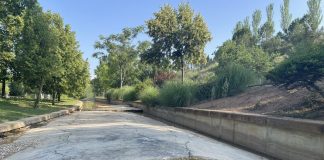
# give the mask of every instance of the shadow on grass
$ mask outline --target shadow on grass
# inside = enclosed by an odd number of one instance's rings
[[[34,99],[28,99],[22,98],[24,99],[0,99],[0,123],[6,122],[8,121],[19,120],[19,119],[38,115],[45,114],[57,111],[71,107],[72,105],[76,103],[76,100],[70,99],[62,100],[62,102],[52,105],[50,100],[42,100],[40,103],[40,108],[33,108],[34,103]]]

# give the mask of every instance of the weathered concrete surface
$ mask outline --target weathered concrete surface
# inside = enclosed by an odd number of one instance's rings
[[[97,105],[97,107],[92,110],[97,111],[106,111],[121,112],[142,112],[142,109],[131,107],[130,107],[126,105],[111,105],[102,103],[98,103],[101,105]]]
[[[250,149],[279,159],[290,160],[324,160],[324,121],[317,121],[289,118],[281,118],[262,115],[217,111],[181,108],[155,107],[138,106],[143,109],[145,114],[149,114],[180,125],[196,130],[200,132],[226,141],[238,145],[243,146]],[[129,104],[136,107],[138,104]]]
[[[4,148],[8,148],[19,145],[24,146],[17,151],[20,151],[6,158],[10,160],[31,160],[35,159],[40,160],[51,159],[49,160],[62,159],[80,159],[89,160],[94,159],[125,160],[166,159],[180,157],[196,156],[203,157],[207,159],[230,160],[260,160],[265,158],[232,146],[184,129],[177,128],[138,114],[123,112],[112,112],[90,111],[88,112],[80,112],[67,116],[55,119],[44,126],[28,130],[28,131],[12,143],[0,145],[0,153]]]

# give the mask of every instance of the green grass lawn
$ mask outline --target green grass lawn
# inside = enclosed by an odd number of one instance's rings
[[[77,100],[71,99],[64,99],[59,103],[54,104],[56,105],[51,105],[51,101],[45,100],[43,100],[40,104],[40,108],[35,109],[33,108],[34,100],[30,99],[0,99],[0,123],[6,122],[9,121],[19,120],[19,119],[33,116],[38,115],[49,113],[57,111],[71,107],[72,105],[77,103]]]

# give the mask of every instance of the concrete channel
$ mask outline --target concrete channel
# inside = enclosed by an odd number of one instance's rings
[[[139,114],[142,110],[123,105],[111,105],[101,104],[92,111],[88,111],[76,112],[70,115],[54,119],[43,125],[36,128],[28,129],[16,137],[11,136],[9,141],[0,141],[0,159],[19,160],[41,160],[82,159],[86,160],[97,159],[122,160],[145,160],[174,159],[190,159],[233,160],[263,160],[268,159],[264,157],[216,140],[197,133],[162,122]]]

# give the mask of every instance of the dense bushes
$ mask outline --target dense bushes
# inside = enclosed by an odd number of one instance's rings
[[[9,84],[9,89],[10,87],[9,91],[10,89],[9,95],[12,96],[24,96],[25,92],[25,88],[23,84],[18,82],[13,82]]]
[[[156,88],[152,86],[147,86],[149,87],[145,87],[141,92],[140,91],[139,98],[145,105],[150,106],[154,106],[158,104],[159,90]]]
[[[127,86],[121,89],[114,89],[109,91],[107,97],[113,100],[117,100],[132,101],[139,99],[145,104],[149,106],[161,105],[171,107],[183,107],[191,105],[197,101],[210,100],[214,99],[233,95],[243,91],[250,85],[254,84],[256,80],[256,75],[253,71],[242,66],[237,64],[230,64],[223,67],[217,69],[216,74],[216,78],[211,80],[206,83],[195,83],[191,81],[186,81],[183,83],[180,81],[169,81],[165,82],[160,89],[153,87],[151,81],[143,82],[139,84],[134,87]]]
[[[217,79],[215,84],[214,93],[213,93],[217,99],[218,98],[229,96],[236,94],[245,90],[248,86],[253,84],[256,82],[256,78],[257,76],[252,70],[237,64],[229,64],[217,70]]]
[[[148,79],[144,80],[145,81],[139,83],[135,85],[135,89],[137,97],[138,99],[140,94],[146,87],[150,87],[154,85],[152,80],[151,79]]]
[[[136,92],[135,87],[131,86],[126,86],[121,89],[121,94],[120,92],[121,96],[121,100],[122,99],[125,101],[133,101],[137,99],[137,95]]]
[[[291,84],[295,82],[303,82],[307,84],[309,84],[313,83],[317,80],[324,76],[324,50],[321,51],[312,53],[298,54],[291,57],[279,65],[274,69],[270,71],[267,77],[276,83],[283,84],[281,83],[287,84]]]
[[[207,82],[209,83],[197,84],[196,87],[195,97],[198,101],[209,100],[214,99],[213,93],[215,88],[215,82]]]
[[[125,87],[117,89],[111,89],[107,91],[106,96],[107,100],[111,101],[112,100],[120,100],[129,101],[133,101],[137,99],[137,95],[136,92],[135,87],[131,86],[125,86]]]
[[[159,101],[161,105],[172,107],[181,107],[188,106],[194,102],[195,102],[195,98],[196,88],[193,82],[185,81],[184,83],[177,81],[169,81],[164,84],[160,90],[160,92]]]

